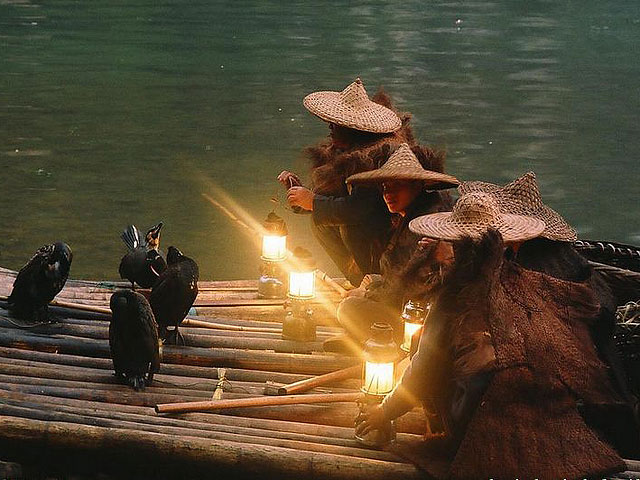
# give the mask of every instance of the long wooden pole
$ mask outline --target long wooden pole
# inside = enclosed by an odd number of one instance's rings
[[[304,395],[302,396],[294,395],[271,397],[267,396],[237,399],[233,399],[198,402],[186,402],[171,404],[159,404],[155,406],[156,413],[174,413],[197,412],[205,412],[226,409],[254,407],[275,406],[279,406],[299,404],[311,404],[341,402],[354,402],[362,395],[356,391],[351,393],[337,394],[326,394]]]
[[[302,393],[310,390],[316,387],[330,383],[355,377],[361,372],[361,366],[358,365],[350,367],[336,371],[295,382],[278,388],[278,395],[288,395]]]

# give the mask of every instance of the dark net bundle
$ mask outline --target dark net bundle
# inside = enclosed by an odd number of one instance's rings
[[[623,306],[618,308],[616,314],[616,323],[614,331],[614,339],[617,350],[623,362],[624,369],[628,379],[630,388],[636,397],[640,397],[640,300],[634,302],[630,302]]]
[[[586,240],[579,240],[574,243],[575,248],[588,260],[638,272],[640,272],[640,247],[611,242]]]

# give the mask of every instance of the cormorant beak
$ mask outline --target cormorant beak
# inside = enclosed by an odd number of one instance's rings
[[[163,222],[160,222],[160,223],[150,229],[148,233],[153,239],[157,239],[159,237],[160,231],[163,226]]]

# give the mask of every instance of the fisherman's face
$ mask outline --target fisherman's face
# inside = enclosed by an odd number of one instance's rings
[[[422,182],[398,180],[399,181],[387,181],[382,184],[383,197],[388,209],[392,213],[397,213],[403,216],[405,215],[407,210],[411,204],[420,193],[423,187]]]
[[[333,123],[329,123],[330,135],[333,144],[336,148],[343,149],[348,149],[350,145],[349,141],[347,140],[347,136],[345,132],[346,129],[337,125]]]

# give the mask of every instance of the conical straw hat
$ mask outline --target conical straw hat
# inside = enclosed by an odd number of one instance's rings
[[[303,101],[304,106],[312,113],[325,121],[361,131],[377,133],[390,133],[400,129],[402,122],[398,115],[391,110],[370,100],[360,79],[358,78],[341,92],[329,91],[314,92],[306,96]]]
[[[461,195],[472,192],[483,192],[492,195],[497,202],[501,212],[530,216],[544,221],[546,226],[541,236],[552,240],[559,241],[574,242],[577,238],[577,233],[559,214],[549,207],[543,204],[534,172],[527,172],[521,177],[502,187],[494,184],[477,181],[463,182],[458,189]]]
[[[478,237],[491,228],[498,230],[501,234],[505,242],[523,241],[538,237],[545,227],[543,220],[525,216],[501,213],[497,203],[491,195],[484,193],[469,193],[460,197],[455,205],[452,212],[441,212],[415,218],[409,224],[410,230],[421,235],[433,238],[447,240],[456,240],[466,236]]]
[[[346,183],[378,183],[395,180],[412,180],[423,181],[427,189],[443,189],[455,187],[460,183],[455,177],[446,174],[424,169],[415,155],[407,143],[402,143],[384,164],[381,168],[352,175],[346,179]]]

